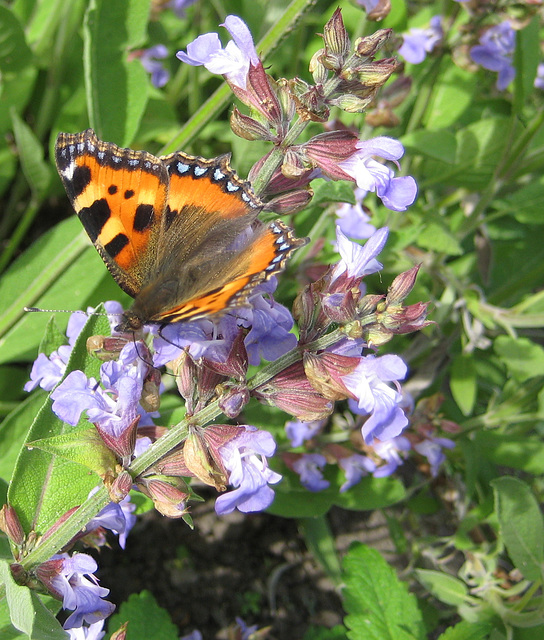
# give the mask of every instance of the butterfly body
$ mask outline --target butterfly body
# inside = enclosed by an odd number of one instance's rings
[[[165,157],[156,157],[146,152],[120,148],[113,144],[100,141],[91,129],[77,134],[58,134],[55,150],[57,167],[70,200],[88,234],[115,280],[135,300],[118,329],[134,331],[149,323],[162,324],[204,317],[246,304],[255,287],[281,271],[292,252],[308,240],[295,237],[291,229],[278,219],[267,226],[256,218],[263,205],[253,192],[249,183],[240,180],[230,167],[228,155],[209,160],[179,152]]]

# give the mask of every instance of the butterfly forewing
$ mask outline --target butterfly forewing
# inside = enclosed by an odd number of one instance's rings
[[[133,297],[137,295],[145,283],[155,258],[160,231],[161,220],[165,211],[169,180],[166,168],[158,158],[146,152],[120,148],[112,143],[101,142],[91,129],[79,134],[58,134],[55,150],[57,167],[71,202],[89,236],[112,274],[120,286]]]

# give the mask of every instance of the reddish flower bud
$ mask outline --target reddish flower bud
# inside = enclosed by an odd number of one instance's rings
[[[109,496],[112,502],[119,503],[128,495],[132,487],[133,479],[129,472],[123,469],[120,474],[115,479],[108,488]]]
[[[329,352],[324,352],[317,354],[305,352],[303,357],[304,369],[310,383],[322,396],[330,400],[343,400],[354,395],[349,392],[342,379],[343,376],[353,372],[360,362],[360,358],[356,357],[346,356]]]
[[[316,135],[304,145],[304,150],[306,155],[312,162],[314,166],[318,167],[331,178],[337,180],[344,180],[355,181],[352,177],[339,168],[338,164],[351,156],[358,151],[357,144],[359,140],[356,134],[348,130],[337,130]]]
[[[276,406],[303,421],[317,420],[329,416],[333,409],[333,404],[316,391],[307,378],[305,374],[302,362],[297,362],[281,372],[271,380],[253,390],[252,394],[261,402]]]
[[[219,491],[225,491],[228,475],[223,464],[219,449],[239,434],[239,428],[233,425],[210,425],[204,429],[198,428],[192,428],[183,448],[185,462],[190,471],[204,483],[214,487]]]
[[[380,21],[386,17],[389,13],[391,9],[391,4],[390,0],[378,0],[378,2],[374,8],[367,14],[367,19],[374,21]]]
[[[394,305],[403,301],[412,290],[416,280],[417,275],[421,265],[417,265],[412,268],[398,275],[393,281],[388,290],[386,301],[388,305]]]
[[[185,484],[182,480],[160,475],[137,479],[137,487],[146,495],[152,499],[155,507],[161,514],[171,518],[178,518],[182,517],[187,513],[186,502],[190,495]]]
[[[304,209],[312,199],[313,195],[313,190],[309,188],[291,191],[268,200],[264,208],[265,211],[271,211],[279,215],[284,215],[293,214]]]
[[[152,468],[153,472],[161,475],[172,476],[189,477],[194,475],[188,468],[185,462],[182,444],[171,451],[166,455],[155,463]]]
[[[99,423],[94,423],[96,429],[106,447],[112,451],[122,462],[123,466],[128,466],[134,451],[136,440],[138,424],[140,420],[139,414],[122,433],[118,436],[113,435],[110,431],[101,427]]]
[[[123,347],[129,342],[129,338],[121,336],[108,336],[96,335],[88,337],[86,344],[87,352],[104,362],[118,359],[120,353]]]
[[[0,530],[6,534],[13,544],[20,547],[24,541],[25,535],[16,512],[14,508],[4,503],[0,511]]]
[[[309,167],[303,152],[302,150],[292,147],[286,150],[281,168],[282,174],[288,178],[298,178],[306,173]]]
[[[127,626],[128,628],[128,621],[123,623],[122,623],[118,630],[111,634],[110,639],[111,640],[126,640]]]
[[[245,381],[248,365],[248,356],[244,341],[248,331],[241,327],[233,342],[226,360],[222,362],[215,361],[204,358],[202,360],[204,366],[222,377],[231,377],[238,381]]]

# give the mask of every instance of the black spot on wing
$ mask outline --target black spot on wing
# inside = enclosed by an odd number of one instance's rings
[[[91,181],[91,169],[87,166],[79,166],[74,169],[73,176],[71,182],[71,186],[73,190],[73,197],[79,196],[87,187]]]
[[[108,189],[108,193],[111,195],[117,194],[118,188],[117,186],[112,184]]]
[[[111,211],[106,199],[101,199],[95,201],[91,206],[82,208],[78,214],[81,221],[91,240],[95,242],[105,224],[110,217]]]
[[[168,229],[178,214],[178,210],[172,210],[169,205],[167,205],[166,210],[166,221],[165,225],[166,229]]]
[[[129,199],[133,197],[135,193],[134,190],[130,189],[128,190],[126,190],[124,194],[124,198],[128,200]]]
[[[105,251],[113,258],[115,258],[129,242],[128,238],[124,233],[119,233],[109,242],[104,246]]]
[[[133,227],[134,231],[142,232],[149,228],[153,224],[154,216],[154,209],[153,205],[147,204],[141,204],[136,208],[136,213],[134,218]]]

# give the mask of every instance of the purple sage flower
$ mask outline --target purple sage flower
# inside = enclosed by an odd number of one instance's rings
[[[353,455],[345,458],[341,458],[338,462],[339,466],[343,469],[346,477],[346,481],[342,485],[339,490],[341,493],[346,491],[353,486],[360,482],[363,477],[376,470],[376,465],[369,457],[358,454],[353,454]]]
[[[413,28],[403,35],[404,41],[399,50],[399,54],[412,64],[418,64],[424,61],[428,52],[429,54],[443,38],[443,32],[441,24],[442,19],[441,16],[433,16],[430,21],[430,27],[425,29],[419,28]]]
[[[354,205],[347,203],[340,204],[336,210],[337,219],[336,224],[346,236],[357,239],[367,239],[373,235],[376,229],[370,222],[370,217],[365,211],[361,203],[368,192],[357,187],[355,190],[356,203]]]
[[[498,72],[498,77],[496,86],[499,91],[505,90],[515,77],[516,71],[512,64],[516,38],[514,29],[511,26],[509,21],[503,21],[502,23],[488,29],[480,38],[480,44],[471,48],[470,55],[474,62],[491,71]]]
[[[336,233],[337,237],[337,248],[341,258],[339,262],[335,265],[332,276],[333,281],[346,271],[348,277],[357,278],[361,278],[365,276],[381,270],[383,266],[376,258],[384,247],[388,236],[389,231],[386,226],[376,231],[367,241],[364,246],[349,240],[337,225]]]
[[[219,449],[223,463],[229,474],[229,482],[235,489],[218,497],[215,506],[216,514],[223,515],[230,513],[235,509],[245,513],[264,510],[271,504],[274,498],[274,492],[267,484],[277,484],[283,476],[269,469],[267,459],[275,453],[276,445],[270,433],[259,429],[254,426],[240,426],[240,434]]]
[[[349,400],[350,409],[355,413],[362,415],[370,414],[362,428],[362,435],[367,444],[372,443],[375,438],[382,440],[389,440],[399,435],[408,424],[408,420],[401,407],[402,397],[398,380],[403,380],[407,373],[407,367],[400,357],[395,355],[386,355],[378,357],[373,355],[363,356],[354,371],[342,377],[343,384],[358,400]],[[388,384],[392,382],[396,385],[397,389],[393,388]]]
[[[291,442],[291,446],[294,448],[301,446],[304,442],[313,438],[323,427],[325,423],[325,420],[318,420],[306,422],[297,421],[290,421],[286,423],[285,428],[286,434]]]
[[[144,49],[140,57],[141,62],[145,70],[151,74],[151,81],[154,86],[160,88],[164,86],[168,81],[170,77],[170,73],[159,60],[166,58],[168,55],[168,49],[162,43],[146,49]]]
[[[107,632],[103,631],[104,620],[100,620],[90,625],[67,629],[70,640],[101,640]]]
[[[386,441],[375,440],[372,445],[375,453],[386,462],[385,464],[377,467],[373,474],[375,478],[391,476],[399,466],[403,465],[403,457],[411,447],[409,440],[403,436],[399,436]]]
[[[166,6],[172,9],[179,19],[184,19],[186,14],[186,9],[198,0],[170,0]]]
[[[404,153],[404,146],[397,140],[383,135],[369,140],[361,140],[356,143],[357,151],[345,160],[339,162],[338,167],[356,181],[358,187],[367,191],[375,192],[387,208],[396,211],[403,211],[414,202],[417,194],[417,184],[412,176],[396,177],[393,170],[375,160],[373,156],[378,156],[395,163],[400,168],[398,161]]]
[[[439,468],[446,458],[442,448],[451,449],[455,447],[455,442],[448,438],[434,437],[429,437],[429,438],[413,446],[414,450],[426,457],[430,465],[432,477],[437,477]]]
[[[102,599],[109,594],[109,590],[99,586],[97,578],[93,575],[98,566],[94,559],[87,554],[79,553],[70,557],[67,553],[54,556],[49,563],[62,560],[59,570],[50,580],[50,587],[63,598],[63,608],[75,610],[64,623],[64,628],[68,629],[82,626],[84,621],[91,625],[106,618],[113,613],[115,606],[111,603]]]
[[[175,55],[182,61],[193,66],[203,65],[209,71],[215,74],[224,75],[228,82],[240,88],[245,90],[250,65],[257,66],[260,62],[249,28],[239,17],[230,14],[221,26],[225,27],[233,38],[223,49],[217,33],[208,33],[200,36],[187,45],[187,53],[180,51]]]
[[[300,458],[293,463],[293,469],[300,477],[300,481],[303,486],[310,491],[314,492],[318,492],[326,489],[330,486],[330,482],[325,479],[321,471],[326,466],[326,458],[320,454],[303,454]]]

